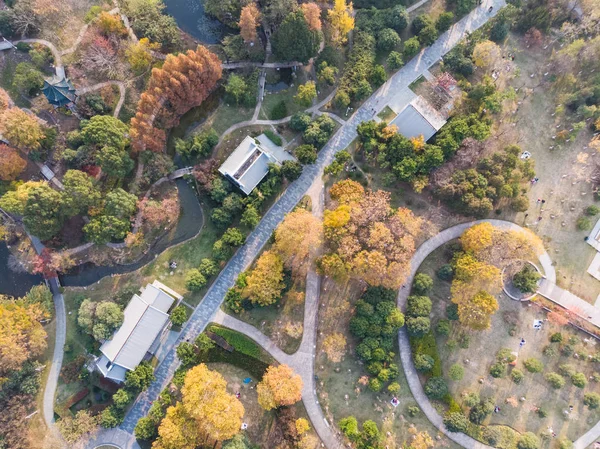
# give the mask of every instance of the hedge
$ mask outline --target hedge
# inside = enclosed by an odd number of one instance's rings
[[[283,142],[280,136],[276,134],[271,130],[266,130],[262,133],[266,136],[275,144],[278,146],[282,146]]]
[[[434,364],[431,370],[432,377],[442,377],[442,363],[437,348],[435,337],[431,329],[428,333],[420,337],[410,337],[410,341],[413,357],[417,354],[425,354],[430,356],[434,360]]]
[[[215,325],[211,325],[208,330],[224,338],[236,351],[254,358],[261,361],[265,361],[265,357],[263,349],[259,345],[249,338],[238,332],[227,328]]]

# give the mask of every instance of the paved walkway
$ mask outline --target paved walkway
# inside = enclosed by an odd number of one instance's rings
[[[596,307],[568,291],[551,282],[543,278],[537,292],[541,295],[553,302],[560,305],[576,316],[595,325],[596,327],[600,328],[600,308]]]

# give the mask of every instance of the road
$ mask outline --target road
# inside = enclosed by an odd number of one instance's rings
[[[465,35],[481,27],[505,4],[504,0],[486,0],[484,4],[466,16],[438,39],[432,46],[425,49],[397,72],[369,98],[335,134],[319,154],[316,163],[310,166],[306,166],[300,178],[290,185],[275,204],[268,211],[252,233],[248,237],[245,245],[239,249],[226,265],[188,321],[182,333],[182,339],[195,339],[211,321],[219,309],[227,290],[233,285],[239,273],[247,269],[269,239],[274,229],[295,206],[309,189],[315,181],[319,182],[325,167],[331,163],[336,152],[343,150],[357,137],[356,126],[363,121],[371,119],[394,97],[395,93],[406,88],[434,63],[442,57],[458,43]],[[155,372],[156,380],[147,391],[140,395],[126,417],[120,428],[123,432],[132,433],[136,423],[142,417],[146,415],[152,403],[170,380],[179,364],[174,350],[171,350]],[[101,432],[95,443],[110,442]],[[486,11],[490,6],[495,6],[491,14]],[[312,422],[315,429],[320,424]],[[310,406],[312,401],[307,401]]]

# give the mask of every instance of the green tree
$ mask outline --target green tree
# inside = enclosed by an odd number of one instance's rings
[[[61,229],[64,218],[64,207],[63,196],[46,184],[40,184],[29,191],[24,209],[23,218],[23,222],[30,232],[43,240],[51,239]]]
[[[425,317],[410,317],[406,319],[407,330],[410,335],[416,337],[422,336],[429,332],[430,328],[430,322],[429,318]]]
[[[565,379],[560,375],[556,373],[552,372],[545,374],[545,377],[546,381],[555,389],[559,389],[562,388],[565,384]]]
[[[242,245],[245,241],[245,237],[242,233],[238,228],[232,228],[227,229],[221,238],[223,242],[230,246],[234,247],[238,247]]]
[[[461,365],[457,364],[453,364],[450,368],[449,372],[449,376],[452,380],[456,381],[460,381],[464,376],[464,369]]]
[[[102,215],[92,219],[82,228],[87,238],[87,239],[97,244],[105,244],[114,240],[123,240],[126,236],[130,229],[131,225],[129,220],[107,215]]]
[[[54,312],[54,307],[53,296],[49,288],[46,285],[43,284],[32,287],[22,300],[25,304],[30,305],[38,305],[48,316],[52,316]]]
[[[290,126],[293,130],[298,131],[303,131],[310,125],[311,121],[311,115],[305,112],[299,112],[294,114],[291,118],[290,122]]]
[[[176,352],[177,356],[181,361],[184,366],[189,366],[197,364],[198,360],[198,355],[195,347],[193,344],[186,342],[181,342],[177,347]]]
[[[191,291],[198,291],[202,289],[207,283],[206,279],[198,269],[194,268],[188,270],[186,274],[185,281],[186,287]]]
[[[438,18],[435,25],[438,32],[442,33],[446,31],[451,27],[454,20],[454,15],[453,13],[448,11],[441,14]]]
[[[577,372],[571,376],[571,380],[573,384],[574,385],[578,388],[584,388],[587,383],[587,378],[585,374],[580,372]]]
[[[414,278],[412,287],[414,292],[418,295],[426,295],[430,291],[433,286],[433,282],[432,278],[428,275],[424,273],[417,273]]]
[[[243,97],[248,88],[247,84],[243,77],[232,73],[228,78],[225,88],[226,93],[233,99],[237,105]]]
[[[494,405],[493,401],[489,400],[484,400],[472,407],[469,413],[469,420],[475,424],[481,425],[487,417],[491,414],[494,409]]]
[[[100,416],[100,425],[105,428],[112,428],[116,427],[121,424],[124,418],[123,412],[113,405],[103,410]]]
[[[254,228],[258,224],[260,220],[260,215],[254,206],[250,205],[247,205],[242,215],[241,219],[241,223],[250,228]]]
[[[107,146],[119,149],[123,149],[128,142],[127,134],[130,128],[118,119],[111,116],[103,115],[105,116],[97,115],[92,117],[89,121],[83,121],[81,127],[81,137],[84,143],[88,145],[93,145],[99,147]]]
[[[539,360],[535,358],[529,358],[524,361],[525,366],[528,371],[534,373],[538,373],[542,371],[543,369],[543,363]]]
[[[432,303],[429,297],[423,296],[412,295],[407,298],[407,315],[411,317],[428,317],[431,312],[432,307]]]
[[[591,409],[596,409],[600,407],[600,395],[596,393],[592,392],[590,393],[586,393],[584,394],[583,403]]]
[[[124,410],[132,399],[129,393],[126,389],[122,388],[114,393],[112,397],[113,403],[116,408],[120,410]]]
[[[397,32],[390,28],[384,28],[378,33],[377,40],[377,47],[381,50],[386,51],[390,51],[396,47],[400,44],[400,38]]]
[[[426,372],[431,370],[434,365],[434,359],[430,356],[426,354],[414,354],[414,360],[415,368],[419,371]]]
[[[404,64],[401,53],[400,53],[396,51],[391,51],[386,60],[386,62],[389,68],[393,70],[399,69]]]
[[[125,387],[133,391],[140,392],[146,390],[155,379],[154,372],[152,367],[149,362],[144,361],[139,364],[135,369],[126,373]]]
[[[410,59],[418,53],[420,49],[420,43],[417,37],[412,37],[404,42],[403,51],[403,52],[405,59]]]
[[[213,259],[203,258],[198,266],[198,270],[207,278],[209,278],[219,272],[219,268]]]
[[[317,53],[320,39],[317,31],[310,30],[301,9],[291,13],[286,17],[281,25],[273,35],[272,39],[273,51],[278,60],[287,61],[297,61],[305,63]]]
[[[129,219],[133,214],[136,211],[137,197],[127,192],[120,188],[117,188],[106,195],[105,207],[104,212],[111,216],[125,219]]]
[[[69,216],[73,216],[82,213],[86,213],[88,208],[97,204],[100,199],[100,194],[96,187],[92,178],[84,172],[77,170],[68,170],[65,174],[62,181],[64,186],[63,197],[65,213]]]
[[[170,315],[170,318],[173,324],[180,326],[187,321],[188,317],[188,312],[187,307],[183,305],[179,305],[173,309]]]
[[[156,424],[151,418],[147,417],[143,417],[138,420],[134,430],[134,433],[137,439],[146,440],[152,440],[158,436],[158,429]]]
[[[103,146],[96,154],[96,161],[106,175],[117,178],[123,178],[133,169],[134,163],[126,151],[110,146]]]
[[[16,65],[12,84],[14,88],[30,96],[34,96],[40,91],[44,84],[44,79],[43,75],[32,63],[22,62]]]
[[[427,380],[425,385],[424,390],[428,397],[432,399],[442,399],[448,392],[448,388],[443,378],[439,377],[432,377]]]
[[[303,169],[301,164],[296,161],[291,161],[287,160],[289,161],[284,161],[281,168],[281,172],[286,179],[291,182],[299,178],[301,174]]]
[[[312,145],[299,145],[294,151],[297,158],[302,164],[312,164],[316,161],[317,157],[317,152],[316,148]]]

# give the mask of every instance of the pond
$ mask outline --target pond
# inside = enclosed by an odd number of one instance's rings
[[[2,294],[16,297],[25,295],[30,289],[30,288],[43,282],[41,275],[33,275],[26,273],[12,271],[9,267],[9,259],[11,252],[4,241],[0,241],[0,270],[0,294]]]
[[[227,27],[217,20],[206,15],[204,9],[204,0],[164,0],[166,7],[166,12],[174,17],[179,27],[184,31],[197,39],[201,42],[207,44],[214,44],[219,43],[228,30]]]
[[[182,211],[176,227],[156,242],[152,248],[137,262],[126,265],[100,266],[90,263],[83,264],[66,274],[60,276],[61,284],[65,286],[88,286],[109,275],[126,273],[134,271],[152,261],[156,255],[160,254],[169,247],[194,237],[200,230],[203,222],[202,210],[194,188],[186,180],[179,178],[176,182],[180,204]]]

